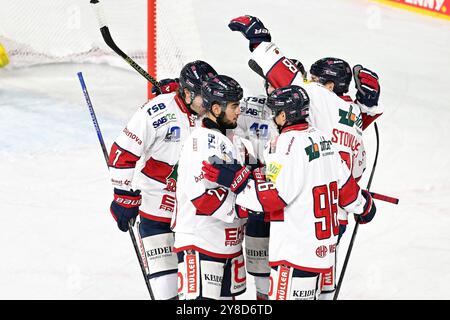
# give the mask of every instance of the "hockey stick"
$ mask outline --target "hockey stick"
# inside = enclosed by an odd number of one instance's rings
[[[373,199],[378,199],[376,200],[384,201],[389,203],[396,204],[396,206],[399,202],[399,199],[397,198],[392,197],[388,196],[373,192],[370,192],[371,196],[372,194]]]
[[[359,226],[359,223],[355,223],[355,227],[354,228],[349,246],[346,255],[341,273],[339,279],[333,299],[333,300],[337,300],[343,280],[349,259],[354,243]],[[369,192],[372,181],[376,167],[378,157],[379,149],[379,135],[378,128],[376,123],[375,121],[374,126],[376,134],[376,140],[377,144],[376,149],[376,153],[373,166],[366,189],[367,189]]]
[[[98,0],[91,0],[90,2],[93,6],[93,8],[97,18],[102,36],[106,44],[115,52],[120,56],[132,67],[140,74],[149,81],[152,85],[156,87],[159,93],[161,93],[161,89],[158,81],[154,78],[141,67],[132,59],[118,47],[112,38],[108,27],[106,21],[105,15],[102,6]]]
[[[101,146],[105,160],[107,166],[109,171],[108,160],[108,155],[102,135],[100,129],[95,113],[93,106],[91,102],[83,76],[81,72],[78,72],[77,74],[81,85],[86,102],[97,134],[99,142]]]
[[[108,159],[108,155],[102,135],[98,123],[87,89],[82,73],[78,72],[77,74],[81,85],[88,108],[97,133],[98,138],[101,146],[108,170],[109,170]],[[149,292],[151,299],[154,300],[154,297],[143,261],[141,256],[139,250],[134,233],[133,229],[134,223],[133,219],[128,222],[130,236],[137,256],[141,269],[143,275],[146,283],[147,288]]]

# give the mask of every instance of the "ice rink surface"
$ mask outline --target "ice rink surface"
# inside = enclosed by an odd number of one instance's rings
[[[386,110],[378,122],[381,142],[379,160],[372,186],[373,191],[401,198],[398,207],[377,201],[377,215],[372,223],[360,227],[340,295],[340,299],[450,299],[450,232],[450,153],[449,148],[450,92],[450,22],[395,9],[367,1],[298,0],[294,1],[215,1],[193,0],[202,53],[196,57],[210,62],[218,72],[235,77],[251,93],[262,93],[262,80],[247,67],[248,43],[240,34],[229,31],[227,25],[230,19],[243,14],[257,15],[271,31],[273,41],[290,57],[301,60],[307,68],[320,57],[333,56],[345,59],[352,65],[360,63],[377,72],[381,80],[381,103]],[[108,148],[137,108],[146,101],[146,81],[132,69],[89,64],[58,64],[19,69],[0,70],[0,178],[2,230],[0,234],[0,299],[147,299],[148,295],[128,234],[119,231],[109,212],[112,191],[105,162],[76,75],[79,70],[83,72],[106,144]],[[371,169],[376,146],[374,131],[371,126],[365,134],[369,168],[360,184],[365,187]],[[339,258],[342,263],[353,227],[352,222],[343,238]],[[253,279],[249,276],[248,291],[239,298],[254,299]]]

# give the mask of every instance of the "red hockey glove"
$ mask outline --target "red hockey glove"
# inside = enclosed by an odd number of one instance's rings
[[[271,36],[268,30],[258,18],[252,16],[246,15],[247,16],[242,16],[232,19],[228,26],[232,31],[238,31],[242,33],[250,42],[249,47],[251,52],[262,42],[271,42]]]
[[[380,92],[380,85],[378,80],[378,76],[376,73],[364,68],[360,65],[355,65],[353,68],[353,73],[355,81],[355,86],[357,90],[356,97],[358,101],[368,107],[372,107],[378,105],[378,103]]]
[[[140,190],[134,191],[128,191],[114,188],[114,199],[111,204],[110,211],[116,221],[118,226],[121,231],[126,232],[128,231],[128,224],[130,220],[136,218],[139,212],[139,207],[141,203],[141,199]]]
[[[361,224],[365,224],[371,221],[375,215],[376,211],[376,207],[372,197],[370,193],[366,190],[361,190],[362,195],[363,195],[366,200],[366,204],[364,206],[364,210],[362,214],[355,214],[354,216],[357,223]]]
[[[233,192],[237,194],[244,190],[247,184],[249,176],[252,174],[248,167],[237,164],[230,164],[226,163],[222,160],[216,156],[213,156],[208,159],[209,162],[203,161],[203,165],[202,169],[204,173],[205,178],[210,181],[215,182],[230,189]]]
[[[164,79],[159,82],[160,87],[160,91],[154,86],[152,87],[151,92],[156,96],[162,93],[163,94],[174,92],[179,89],[179,83],[177,77],[176,79],[172,79],[168,78],[170,79]]]

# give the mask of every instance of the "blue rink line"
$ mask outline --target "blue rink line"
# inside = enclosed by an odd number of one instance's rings
[[[80,104],[78,105],[27,91],[4,91],[0,89],[0,154],[21,154],[19,155],[53,152],[63,152],[92,146],[97,147],[98,143],[95,130],[87,108],[84,104],[84,99],[80,90]],[[98,120],[107,145],[117,136],[122,125],[117,121],[106,118],[102,118],[101,114],[97,114]]]

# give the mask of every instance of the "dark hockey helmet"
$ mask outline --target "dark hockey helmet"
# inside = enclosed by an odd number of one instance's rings
[[[184,88],[188,89],[194,96],[201,94],[201,88],[203,81],[205,81],[209,78],[216,76],[217,72],[207,63],[201,60],[197,60],[186,64],[181,70],[179,79],[180,89],[182,93]]]
[[[274,115],[277,115],[279,112],[284,111],[286,115],[286,121],[293,123],[301,122],[306,120],[309,115],[309,108],[310,100],[306,92],[302,87],[294,85],[278,88],[270,94],[267,100],[267,105],[272,111]]]
[[[224,110],[228,102],[239,102],[243,97],[243,90],[237,81],[225,75],[218,75],[214,77],[209,79],[205,82],[203,84],[201,92],[203,100],[203,106],[209,111],[211,111],[212,105],[216,103],[220,104]]]
[[[311,66],[310,73],[312,75],[318,77],[320,83],[324,84],[330,81],[334,83],[334,87],[333,91],[338,95],[342,95],[348,92],[350,83],[352,78],[352,71],[349,64],[345,61],[341,59],[329,57],[328,58],[324,58],[317,61]]]

